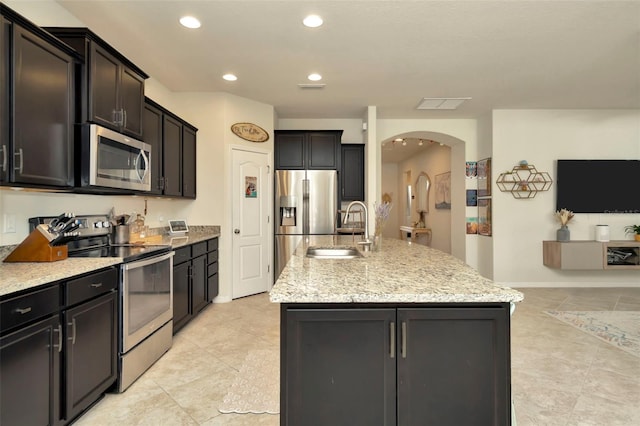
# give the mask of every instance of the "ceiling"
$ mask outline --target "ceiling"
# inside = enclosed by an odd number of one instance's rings
[[[274,106],[279,118],[364,118],[367,106],[376,106],[379,118],[477,118],[494,109],[617,109],[640,108],[640,1],[404,1],[268,1],[170,1],[84,1],[55,0],[172,92],[224,91]],[[472,97],[455,110],[415,110],[416,106],[423,97]],[[191,13],[202,21],[202,28],[190,31],[177,24],[180,16]],[[300,89],[297,84],[310,83],[305,77],[312,72],[321,73],[325,89]],[[325,25],[314,29],[305,28],[300,21],[309,13],[321,14]],[[235,82],[226,82],[220,77],[230,71],[240,78]]]

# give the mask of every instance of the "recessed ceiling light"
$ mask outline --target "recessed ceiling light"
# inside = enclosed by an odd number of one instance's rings
[[[222,78],[227,81],[236,81],[238,77],[233,74],[228,73],[228,74],[223,75],[223,77]]]
[[[200,21],[196,18],[192,16],[185,16],[181,18],[180,19],[180,23],[185,27],[193,29],[199,28],[202,26],[201,25]]]
[[[321,75],[316,73],[311,73],[313,74],[308,75],[308,79],[311,81],[318,81],[322,79],[322,77]]]
[[[304,25],[311,28],[315,28],[320,26],[324,23],[321,17],[317,15],[310,15],[306,17],[305,17],[303,21]]]
[[[398,138],[394,139],[394,142],[401,142],[404,140],[401,138]]]

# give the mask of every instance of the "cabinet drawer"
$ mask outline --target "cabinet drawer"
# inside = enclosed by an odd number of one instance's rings
[[[211,252],[208,253],[208,259],[207,263],[210,264],[211,264],[218,261],[218,250]]]
[[[111,291],[117,288],[118,278],[118,270],[114,268],[69,281],[65,284],[66,305],[73,305]]]
[[[207,242],[205,241],[203,242],[197,243],[192,245],[192,257],[197,257],[206,253],[207,251]]]
[[[207,251],[211,251],[219,249],[218,248],[218,238],[214,238],[207,241]]]
[[[0,318],[1,330],[4,331],[36,319],[40,318],[58,311],[60,307],[60,294],[59,285],[54,286],[0,302]]]
[[[173,260],[174,265],[180,264],[185,262],[191,259],[191,246],[185,246],[187,247],[182,247],[175,250],[175,252]]]
[[[218,264],[216,261],[215,263],[209,264],[208,267],[208,275],[206,276],[211,276],[217,273],[218,271]]]

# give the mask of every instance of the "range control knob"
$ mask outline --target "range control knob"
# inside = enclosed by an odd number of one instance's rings
[[[94,227],[97,228],[102,228],[103,223],[101,221],[97,221],[94,223]]]
[[[110,223],[109,221],[103,221],[102,223],[102,227],[105,228],[109,228],[111,224]]]

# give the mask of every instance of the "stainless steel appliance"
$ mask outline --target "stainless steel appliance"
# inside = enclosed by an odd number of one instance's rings
[[[337,210],[338,194],[338,183],[337,172],[332,170],[275,170],[275,270],[274,279],[276,280],[289,259],[292,252],[306,235],[325,235],[334,233],[334,221]]]
[[[95,187],[147,191],[151,190],[151,145],[95,124],[86,124],[81,127],[82,134],[80,187]]]
[[[173,257],[174,253],[169,245],[113,245],[109,243],[111,226],[106,216],[95,215],[93,216],[78,216],[74,218],[80,226],[76,231],[79,235],[68,243],[69,257],[118,257],[124,259],[119,268],[119,280],[118,369],[117,392],[123,392],[127,388],[171,347],[173,331]],[[41,224],[49,224],[56,217],[38,217],[29,220],[32,229]]]

